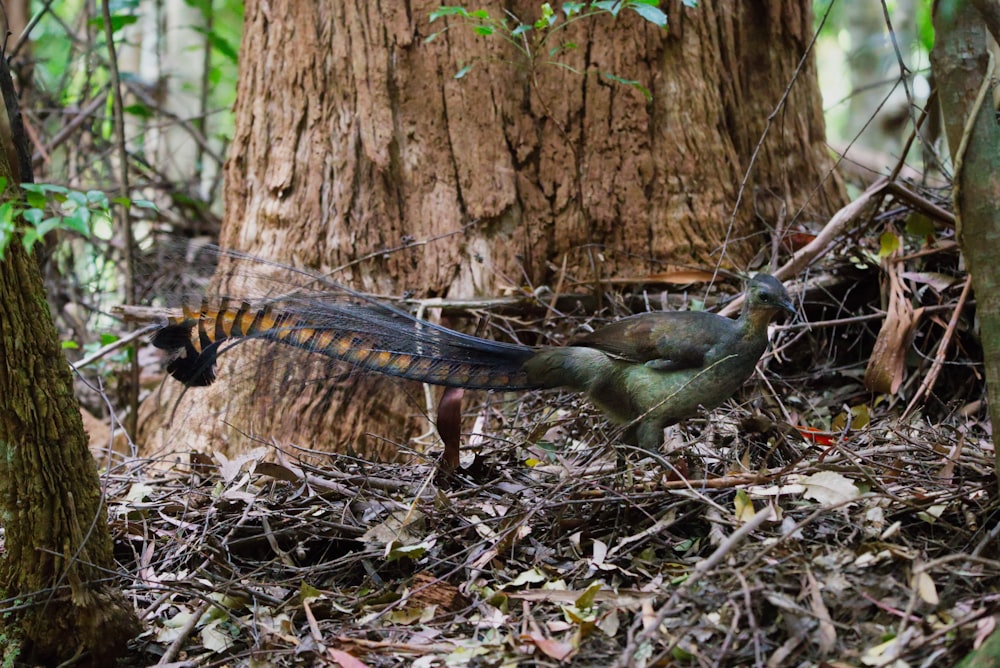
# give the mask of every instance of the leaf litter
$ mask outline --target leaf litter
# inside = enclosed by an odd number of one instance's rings
[[[465,416],[476,423],[475,466],[455,466],[455,436],[449,436],[449,462],[380,463],[271,442],[237,458],[199,454],[181,462],[129,459],[104,474],[123,587],[142,612],[147,631],[134,643],[133,663],[211,666],[619,666],[952,665],[986,637],[1000,609],[994,462],[975,338],[955,306],[961,284],[954,247],[946,238],[907,255],[906,239],[887,261],[874,234],[843,233],[841,242],[797,284],[809,323],[782,326],[758,377],[733,401],[704,418],[668,430],[666,455],[614,449],[614,429],[570,395],[528,394],[516,405],[517,419],[496,420],[497,403],[467,401]],[[939,374],[918,405],[906,403],[933,364]],[[871,215],[883,223],[897,207],[886,204]],[[889,295],[895,318],[886,319],[878,304]],[[892,393],[874,394],[864,386],[866,372],[874,386]]]

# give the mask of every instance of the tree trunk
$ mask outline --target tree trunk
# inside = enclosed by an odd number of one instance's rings
[[[995,38],[1000,37],[1000,9],[996,0],[982,0],[978,2],[941,2],[934,12],[935,44],[931,54],[932,69],[939,86],[939,96],[949,147],[954,165],[953,193],[957,224],[956,233],[972,279],[982,340],[990,415],[994,430],[1000,422],[1000,216],[996,207],[1000,198],[1000,129],[997,125],[994,92],[995,65],[991,66],[990,49],[996,50],[996,44],[986,29],[989,24]],[[980,10],[985,10],[991,20],[985,22]],[[1000,470],[1000,452],[997,452],[997,469]]]
[[[334,279],[380,295],[411,291],[422,297],[494,295],[509,289],[559,283],[564,291],[599,290],[605,278],[642,277],[684,264],[745,269],[760,250],[772,248],[774,228],[825,219],[845,201],[840,182],[830,172],[813,57],[806,54],[813,30],[809,1],[797,0],[710,3],[693,9],[669,3],[669,30],[661,30],[631,12],[576,21],[528,62],[496,35],[488,39],[457,23],[429,43],[426,38],[446,25],[428,19],[439,3],[279,2],[247,2],[236,110],[236,132],[227,168],[223,245],[323,272],[341,266]],[[419,427],[399,420],[421,412],[417,388],[394,380],[351,378],[348,400],[321,387],[307,420],[270,402],[253,423],[256,433],[315,447],[355,448],[372,455],[378,444],[354,445],[366,431],[402,442]],[[221,418],[222,402],[246,413],[245,388],[228,385],[216,401],[190,391],[174,411],[176,430],[159,436],[180,446],[234,441],[249,419]],[[536,21],[539,4],[525,0],[505,6],[527,23]],[[609,80],[606,74],[641,82],[653,95],[649,103],[638,89]],[[553,57],[560,65],[545,64],[552,44],[576,44]],[[489,3],[490,15],[504,17],[504,7]],[[291,401],[308,405],[311,400],[296,392]],[[469,62],[475,66],[459,79],[454,75]]]
[[[16,237],[7,248],[0,264],[0,508],[4,530],[4,551],[0,574],[4,598],[17,603],[6,608],[3,618],[3,665],[11,665],[17,660],[32,664],[56,665],[76,657],[74,665],[109,666],[139,629],[131,607],[108,581],[108,573],[114,571],[111,541],[99,481],[72,388],[72,378],[46,304],[38,266]],[[30,162],[17,160],[7,115],[2,116],[0,172],[11,184],[30,179]],[[9,187],[0,200],[9,202],[19,191]]]

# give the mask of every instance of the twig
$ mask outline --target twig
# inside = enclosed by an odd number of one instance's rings
[[[910,415],[917,405],[932,389],[943,367],[948,348],[971,290],[971,275],[967,275],[961,295],[955,307],[945,332],[940,341],[931,369],[926,375],[921,385],[899,419],[903,421]]]
[[[697,563],[689,576],[674,592],[668,601],[662,606],[640,634],[629,641],[613,666],[619,668],[633,665],[632,657],[642,643],[650,641],[659,630],[661,625],[668,615],[675,612],[679,599],[700,582],[701,578],[715,567],[746,538],[766,521],[774,516],[774,509],[768,505],[756,512],[752,518],[737,529],[707,558]],[[636,620],[635,625],[644,623],[641,614]]]
[[[77,371],[118,349],[126,346],[134,341],[159,328],[159,325],[154,324],[128,333],[115,341],[99,349],[75,363],[69,362],[71,367]]]
[[[128,198],[130,193],[128,165],[129,159],[124,131],[124,104],[121,88],[121,80],[115,46],[110,3],[105,1],[102,5],[103,20],[109,58],[108,66],[111,77],[111,89],[113,105],[114,129],[119,159],[119,172],[121,196]],[[135,245],[127,206],[120,205],[119,214],[125,263],[125,292],[124,296],[126,304],[134,304],[136,300],[135,280],[136,276],[135,256]],[[128,397],[128,433],[136,434],[138,430],[138,399],[140,370],[137,356],[133,356],[129,368],[130,383]]]
[[[861,218],[884,194],[889,182],[887,178],[881,178],[873,184],[857,198],[836,212],[812,241],[794,254],[791,259],[773,274],[780,280],[784,280],[796,275],[832,248],[834,241]],[[731,315],[741,308],[744,297],[740,295],[720,311],[721,315]]]
[[[212,603],[209,601],[204,601],[191,615],[185,624],[180,630],[177,637],[171,644],[156,665],[159,666],[165,666],[171,663],[177,656],[194,630],[199,621]]]

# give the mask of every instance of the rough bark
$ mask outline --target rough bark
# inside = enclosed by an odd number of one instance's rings
[[[780,222],[823,220],[844,201],[839,181],[830,175],[813,57],[796,73],[813,34],[809,1],[704,3],[694,10],[669,2],[670,29],[664,32],[630,13],[575,22],[556,43],[576,43],[556,58],[571,68],[527,64],[500,39],[486,39],[458,25],[428,43],[425,38],[445,25],[427,21],[437,2],[247,2],[235,134],[227,172],[224,243],[254,254],[318,270],[347,266],[335,277],[367,292],[458,297],[499,294],[506,287],[561,283],[567,290],[598,287],[606,277],[639,277],[680,264],[742,268],[772,240],[768,231]],[[317,410],[291,434],[274,428],[277,438],[341,448],[367,431],[403,441],[415,427],[401,428],[399,418],[421,412],[391,380],[351,379],[350,402],[324,388],[324,415]],[[191,426],[219,424],[219,417],[174,420],[183,429],[166,438],[198,443]],[[650,103],[635,89],[607,80],[605,73],[640,81],[653,93]],[[516,15],[533,22],[539,3],[523,0],[506,5]],[[200,406],[201,415],[219,416],[220,405]],[[221,401],[243,404],[230,385]],[[453,75],[472,60],[476,66],[462,79]],[[289,414],[271,403],[267,412],[279,418]],[[747,175],[741,205],[734,211],[743,176]],[[504,16],[499,4],[486,4],[493,16]]]
[[[976,4],[999,16],[997,0],[983,0],[979,3],[957,2],[942,2],[937,5],[934,17],[936,40],[931,56],[932,69],[939,86],[939,96],[949,146],[954,164],[954,198],[958,238],[971,275],[982,339],[991,422],[994,426],[1000,423],[1000,269],[1000,216],[996,207],[1000,198],[1000,131],[996,119],[994,101],[996,64],[991,65],[990,48],[996,48]]]
[[[72,378],[48,310],[37,264],[15,238],[0,262],[0,517],[4,530],[4,551],[0,571],[3,598],[17,604],[5,609],[3,617],[3,665],[12,665],[16,658],[29,664],[54,665],[76,658],[74,665],[108,666],[139,629],[132,609],[106,577],[115,568],[100,484],[83,428],[78,404],[72,393]],[[0,173],[12,184],[20,181],[26,161],[19,166],[6,117],[3,113]],[[16,196],[16,187],[0,194],[0,201]]]

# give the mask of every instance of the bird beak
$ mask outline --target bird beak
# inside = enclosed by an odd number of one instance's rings
[[[793,318],[798,315],[798,311],[794,303],[790,300],[786,300],[781,303],[781,308],[788,312]]]

